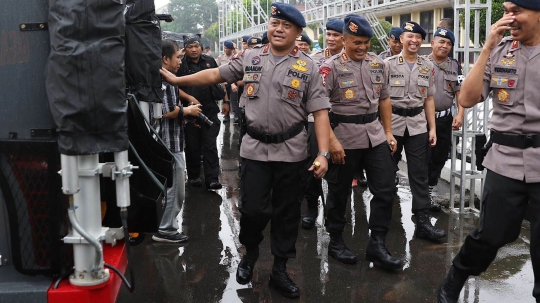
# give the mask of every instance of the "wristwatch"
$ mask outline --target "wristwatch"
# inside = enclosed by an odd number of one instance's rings
[[[323,152],[319,151],[317,155],[318,156],[322,156],[326,158],[328,161],[330,158],[330,153],[328,152]]]

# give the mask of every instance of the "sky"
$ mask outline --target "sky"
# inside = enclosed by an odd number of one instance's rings
[[[156,9],[157,8],[162,6],[170,2],[168,1],[170,0],[154,0],[155,4]]]

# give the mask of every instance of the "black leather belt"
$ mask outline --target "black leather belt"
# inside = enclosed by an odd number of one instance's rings
[[[334,118],[335,116],[337,122],[340,123],[362,124],[365,124],[370,123],[376,120],[379,112],[375,112],[375,113],[359,115],[343,115],[335,114],[334,112]]]
[[[392,106],[392,113],[398,115],[407,117],[411,117],[415,116],[419,114],[423,111],[424,107],[423,106],[414,108],[404,108],[396,107]]]
[[[286,132],[282,133],[274,134],[261,133],[248,126],[246,130],[247,134],[251,137],[255,139],[264,143],[281,143],[300,134],[305,127],[305,121],[297,124],[290,129]]]
[[[509,134],[492,131],[491,137],[494,143],[507,146],[523,149],[529,148],[531,147],[536,148],[540,147],[540,134]]]

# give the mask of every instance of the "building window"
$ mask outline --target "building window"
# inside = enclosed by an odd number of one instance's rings
[[[400,25],[408,21],[411,21],[411,15],[410,13],[408,14],[404,14],[400,15]]]
[[[392,24],[393,20],[392,16],[387,16],[385,17],[385,21],[386,21]]]
[[[425,29],[427,33],[425,42],[430,43],[433,38],[433,33],[434,23],[433,25],[434,11],[432,10],[430,11],[425,11],[420,13],[420,26]]]
[[[444,8],[443,11],[443,18],[449,18],[453,19],[454,17],[454,12],[453,8],[449,7],[451,8]]]

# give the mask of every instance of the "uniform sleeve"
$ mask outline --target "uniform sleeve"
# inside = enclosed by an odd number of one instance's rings
[[[388,86],[389,80],[388,82],[389,74],[389,66],[388,62],[384,61],[383,62],[383,79],[381,87],[380,95],[379,99],[381,100],[385,99],[389,97],[389,91]]]
[[[310,73],[310,80],[308,86],[306,87],[307,97],[306,107],[307,111],[311,113],[320,110],[325,109],[329,109],[330,107],[329,97],[328,97],[325,86],[323,84],[323,78],[318,69],[317,68],[317,64],[313,61],[312,69]]]
[[[431,69],[431,75],[429,81],[429,85],[428,89],[427,96],[432,96],[435,94],[436,90],[435,84],[434,83],[435,73],[435,69],[433,65],[432,64],[428,64]]]
[[[331,61],[322,64],[319,69],[319,72],[322,83],[325,88],[328,97],[330,97],[334,88],[335,85],[334,80],[334,74],[332,71],[332,67],[333,65]]]
[[[243,79],[244,72],[243,67],[243,61],[245,58],[245,51],[242,52],[234,56],[228,63],[218,67],[221,77],[229,84],[230,84]]]
[[[218,56],[216,60],[217,65],[220,66],[221,66],[221,56]]]
[[[490,86],[491,82],[491,57],[490,57],[487,62],[486,67],[484,73],[483,85],[482,96],[482,101],[486,100],[491,90]]]

